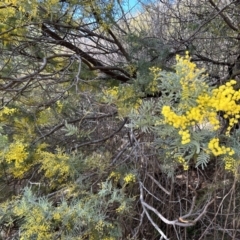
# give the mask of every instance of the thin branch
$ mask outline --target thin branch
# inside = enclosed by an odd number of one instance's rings
[[[187,227],[195,225],[195,223],[201,219],[206,212],[208,207],[212,204],[215,199],[213,199],[209,202],[206,205],[203,210],[199,215],[198,213],[198,217],[193,220],[189,220],[183,219],[183,217],[188,216],[190,216],[190,214],[188,214],[184,216],[180,216],[178,219],[174,220],[169,220],[166,218],[153,207],[146,203],[143,198],[143,183],[141,182],[139,182],[140,188],[140,199],[142,206],[152,211],[165,223],[169,225],[173,225],[178,226]],[[192,212],[193,207],[191,207],[190,212]],[[195,201],[194,200],[192,204],[194,204]]]
[[[89,145],[96,144],[107,140],[111,138],[116,134],[121,131],[121,130],[124,126],[126,123],[128,119],[129,118],[125,118],[123,122],[119,128],[114,132],[108,136],[97,140],[87,142],[77,145],[71,149],[72,151],[84,146]]]
[[[88,120],[99,119],[107,117],[109,117],[113,116],[117,114],[117,112],[114,112],[109,114],[97,116],[82,117],[75,119],[67,121],[67,123],[71,124],[76,123],[83,120]],[[42,139],[44,139],[60,129],[65,126],[65,121],[63,121],[63,122],[57,125],[50,131],[46,134],[38,138],[34,143],[34,144]]]
[[[159,233],[162,237],[161,236],[161,240],[163,236],[164,239],[168,240],[166,239],[168,239],[166,235],[163,232],[152,219],[149,214],[145,207],[146,207],[147,203],[145,206],[144,202],[145,203],[143,199],[143,194],[142,183],[140,183],[140,200],[142,204],[143,208],[143,210],[149,220],[154,227]]]
[[[225,16],[222,11],[223,10],[220,10],[216,4],[211,0],[209,0],[210,4],[218,11],[220,15],[230,28],[235,31],[239,32],[239,29],[236,27],[234,25],[232,21],[228,15],[226,14]],[[226,6],[225,5],[224,9],[229,6],[233,3],[235,2],[231,2]]]
[[[37,75],[38,74],[46,67],[48,58],[43,58],[43,62],[41,67],[36,71],[26,76],[17,78],[7,77],[1,76],[0,74],[0,78],[4,80],[9,80],[13,82],[22,82]],[[2,88],[1,89],[2,91]]]
[[[170,192],[167,190],[156,180],[148,173],[147,172],[147,176],[150,177],[155,184],[168,195],[170,195]]]
[[[200,25],[190,37],[188,37],[188,39],[181,41],[183,42],[187,42],[193,39],[195,36],[196,35],[200,32],[201,29],[214,19],[220,14],[231,4],[233,3],[230,3],[230,4],[224,7],[220,10],[214,15],[208,19],[201,25]]]
[[[201,62],[201,60],[206,62],[210,62],[217,65],[230,66],[231,66],[231,64],[227,62],[223,62],[214,60],[209,58],[205,56],[203,56],[199,54],[194,53],[194,55],[198,57],[200,60]],[[199,59],[192,58],[191,60],[193,61],[197,61]]]
[[[111,69],[104,69],[105,66],[99,61],[80,49],[81,48],[79,48],[71,43],[66,41],[57,34],[51,30],[43,22],[42,26],[42,30],[48,35],[56,41],[57,43],[58,44],[67,48],[71,50],[77,54],[81,56],[82,61],[88,66],[90,70],[93,70],[101,68],[100,70],[110,76],[120,81],[125,82],[129,81],[130,77],[130,75],[125,72],[124,71],[124,76],[123,74],[119,74],[115,72]]]

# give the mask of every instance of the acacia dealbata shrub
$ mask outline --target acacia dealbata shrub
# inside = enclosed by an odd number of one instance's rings
[[[5,195],[1,203],[1,221],[4,230],[16,227],[20,230],[19,235],[20,239],[50,239],[59,236],[66,238],[112,239],[119,239],[123,237],[122,227],[119,220],[134,216],[133,205],[137,198],[138,188],[136,183],[141,176],[138,168],[134,168],[134,163],[127,166],[119,166],[111,171],[111,153],[105,151],[105,155],[95,152],[94,156],[81,152],[68,152],[63,148],[58,147],[54,148],[43,141],[33,145],[32,142],[37,133],[30,115],[22,110],[19,104],[15,104],[15,106],[3,108],[0,113],[0,119],[2,124],[1,133],[1,162],[4,167],[1,171],[1,178],[8,176],[19,180],[28,179],[31,183],[31,177],[36,171],[39,178],[37,185],[31,184],[17,194]],[[105,103],[109,102],[118,108],[120,118],[126,117],[130,119],[126,127],[155,135],[155,146],[161,154],[161,163],[168,172],[175,170],[166,167],[173,164],[182,166],[186,172],[193,164],[197,167],[207,168],[211,159],[216,158],[218,162],[224,165],[225,170],[235,174],[239,163],[239,145],[231,131],[240,116],[240,108],[238,102],[240,98],[240,91],[234,88],[236,81],[232,80],[219,87],[210,87],[204,69],[198,69],[191,59],[187,52],[184,57],[176,56],[175,72],[167,72],[155,67],[149,69],[149,91],[153,93],[162,91],[160,98],[149,100],[142,97],[144,93],[130,85],[124,85],[107,88],[100,99]],[[44,114],[39,115],[39,126],[46,127],[46,115],[54,122],[54,114],[50,108],[45,110]],[[79,135],[78,129],[66,123],[65,132],[67,136]],[[95,178],[87,177],[88,182],[80,177],[93,170],[101,181]],[[219,111],[229,123],[224,132],[222,122],[219,118]],[[53,109],[60,113],[65,102],[57,102]],[[16,130],[11,135],[7,134],[4,125]],[[93,191],[91,186],[96,180],[98,183]],[[98,170],[104,164],[103,170]],[[23,133],[22,128],[28,130]]]

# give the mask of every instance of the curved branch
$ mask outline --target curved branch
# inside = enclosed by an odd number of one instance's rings
[[[216,4],[211,0],[209,0],[210,4],[218,11],[220,15],[228,26],[233,30],[238,32],[239,31],[238,28],[236,28],[233,24],[233,23],[227,14],[225,15],[224,15],[222,10],[220,10]],[[234,2],[229,3],[226,7],[225,5],[224,9],[232,4]]]
[[[194,53],[195,56],[199,58],[199,59],[192,58],[191,60],[196,62],[197,61],[201,60],[200,61],[210,62],[217,65],[230,66],[231,66],[231,63],[218,61],[211,59],[205,56],[203,56],[199,54]]]
[[[208,207],[212,204],[215,199],[213,199],[207,203],[203,210],[199,215],[198,213],[198,217],[193,220],[187,220],[183,219],[184,217],[189,216],[190,216],[194,206],[193,206],[195,202],[195,198],[196,196],[193,197],[192,205],[190,209],[190,211],[187,215],[181,216],[178,219],[174,220],[169,220],[162,215],[162,214],[158,212],[158,210],[146,203],[143,198],[143,183],[139,181],[140,189],[140,201],[143,207],[148,209],[155,213],[163,222],[169,225],[187,227],[192,226],[196,224],[196,222],[200,220],[206,212]]]
[[[114,72],[113,69],[104,69],[105,66],[99,61],[80,49],[81,48],[79,48],[71,43],[66,41],[57,34],[51,30],[43,23],[42,26],[42,30],[49,36],[54,39],[57,43],[58,44],[67,48],[71,50],[77,54],[81,56],[83,62],[88,66],[90,70],[100,69],[101,71],[114,78],[120,81],[125,82],[129,81],[131,77],[130,75],[125,72],[124,71],[124,75]]]

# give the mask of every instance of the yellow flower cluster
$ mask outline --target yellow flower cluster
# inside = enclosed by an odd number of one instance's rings
[[[184,158],[182,157],[178,157],[177,161],[183,166],[184,171],[186,171],[190,168],[189,167]]]
[[[39,240],[52,239],[53,236],[52,235],[51,231],[49,229],[49,225],[46,223],[40,224],[36,224],[36,222],[33,226],[33,224],[29,225],[26,229],[26,231],[22,231],[24,232],[21,234],[20,240],[33,239]],[[36,236],[37,233],[37,238]]]
[[[136,182],[136,176],[134,174],[131,173],[127,174],[124,178],[124,182],[127,184],[131,182],[134,182],[132,183]]]
[[[197,91],[199,87],[198,85],[200,84],[202,88],[202,92],[208,86],[204,83],[202,82],[197,83],[196,80],[203,71],[203,70],[198,69],[195,63],[191,62],[191,59],[189,55],[189,52],[187,51],[185,56],[181,58],[178,54],[176,57],[177,64],[176,67],[176,72],[177,74],[180,78],[180,82],[182,89],[182,100],[187,99],[191,96],[193,95],[193,93]]]
[[[39,240],[52,239],[52,234],[50,228],[51,226],[46,220],[44,209],[39,207],[32,207],[30,210],[28,205],[24,202],[19,206],[15,206],[14,209],[14,214],[15,214],[20,217],[25,217],[26,221],[26,222],[23,227],[20,238],[21,240],[26,239],[31,239],[33,238]]]
[[[116,210],[117,213],[123,213],[126,209],[126,202],[123,202]]]
[[[179,75],[183,74],[186,79],[189,73],[191,76],[193,71],[194,72],[196,68],[196,64],[190,61],[191,60],[189,54],[189,53],[187,50],[184,57],[179,56],[181,55],[176,55],[176,60],[178,64],[179,68],[175,69],[178,71],[176,73]],[[190,77],[189,79],[191,79]]]
[[[59,221],[61,218],[61,216],[59,212],[57,212],[53,214],[53,219],[57,221]]]
[[[178,115],[173,112],[169,106],[164,106],[162,109],[162,114],[163,114],[165,118],[165,122],[171,125],[175,128],[180,128],[179,134],[181,135],[182,139],[182,144],[185,144],[190,142],[190,134],[189,130],[185,129],[190,125],[191,125],[192,119],[189,119],[185,116]]]
[[[217,156],[227,154],[231,156],[234,154],[234,150],[228,147],[222,146],[219,145],[219,140],[218,138],[215,138],[211,139],[211,140],[208,145],[209,151],[210,149],[214,156]]]
[[[184,130],[180,130],[179,133],[179,134],[182,138],[182,142],[180,143],[185,144],[186,144],[190,142],[190,134],[189,130],[185,130],[184,132]]]
[[[174,111],[171,110],[170,106],[163,106],[162,110],[162,114],[163,114],[165,118],[165,122],[171,125],[176,128],[180,128],[185,129],[187,126],[187,120],[186,116],[177,115]]]
[[[131,76],[133,76],[135,73],[137,69],[137,67],[133,64],[129,64],[129,66],[128,64],[126,68],[130,75]]]
[[[57,112],[60,113],[61,113],[64,105],[63,104],[59,99],[56,103],[57,108]]]
[[[237,124],[240,117],[240,107],[239,103],[240,97],[240,90],[236,91],[233,87],[233,85],[237,84],[235,80],[230,80],[232,81],[226,83],[226,84],[219,87],[219,88],[215,89],[212,91],[213,95],[212,96],[209,100],[209,106],[216,109],[214,110],[217,111],[222,111],[225,113],[224,118],[228,118],[229,120],[229,125],[227,131],[228,135],[235,122]]]
[[[4,107],[1,111],[0,109],[0,119],[1,121],[4,117],[4,115],[11,115],[17,111],[17,109],[13,108]]]
[[[225,166],[225,170],[230,171],[234,171],[236,168],[235,164],[236,162],[233,158],[229,156],[225,156],[224,159]]]
[[[158,84],[157,80],[159,76],[159,71],[160,73],[161,69],[157,67],[152,67],[148,69],[150,70],[150,71],[153,75],[153,79],[150,84],[148,88],[149,91],[153,93],[158,91],[158,86],[157,82]]]
[[[19,141],[18,141],[11,144],[10,144],[8,152],[5,154],[5,158],[7,162],[10,162],[15,160],[17,164],[19,164],[21,163],[27,158],[28,154],[26,151],[26,144],[23,143]]]
[[[4,156],[7,163],[11,163],[14,162],[14,167],[12,168],[10,168],[10,172],[16,177],[21,177],[27,171],[28,171],[30,166],[28,166],[25,162],[28,156],[28,153],[26,149],[27,145],[19,141],[15,141],[14,143],[10,144],[9,148],[6,152]]]
[[[235,79],[230,81],[216,89],[215,89],[209,94],[203,93],[205,94],[200,95],[197,100],[198,106],[201,111],[202,115],[209,120],[209,122],[213,125],[213,129],[215,130],[219,129],[220,125],[219,121],[217,118],[217,112],[222,110],[225,114],[224,113],[224,118],[228,118],[229,120],[229,124],[226,135],[227,133],[228,135],[230,131],[234,124],[238,122],[238,120],[240,117],[240,106],[238,102],[240,98],[240,90],[236,91],[235,91],[233,87],[236,83]]]
[[[103,221],[104,220],[99,220],[95,227],[95,229],[99,232],[103,232],[104,227],[105,225]]]
[[[34,156],[34,157],[38,162],[42,164],[41,169],[45,171],[45,176],[50,179],[57,175],[58,177],[58,181],[60,182],[64,180],[69,174],[70,170],[69,159],[70,159],[68,155],[64,153],[59,149],[57,149],[57,153],[55,154],[50,152],[44,151],[39,147],[36,152]]]
[[[120,180],[121,176],[122,175],[118,172],[113,172],[115,171],[111,172],[111,173],[108,178],[108,179],[113,178],[115,183],[116,183]]]
[[[186,92],[184,96],[182,95],[180,103],[178,106],[177,110],[179,114],[175,113],[169,106],[163,106],[162,111],[165,121],[168,124],[179,130],[178,132],[182,139],[182,144],[190,143],[191,139],[190,131],[192,127],[197,124],[202,124],[207,121],[214,131],[220,129],[220,122],[218,118],[218,112],[220,111],[224,112],[224,118],[229,119],[229,125],[227,129],[226,135],[228,135],[233,125],[239,121],[240,117],[240,106],[239,102],[240,98],[240,90],[236,91],[233,86],[236,84],[236,80],[232,80],[223,85],[218,88],[212,90],[208,88],[206,84],[199,82],[199,77],[202,73],[202,70],[197,70],[194,63],[190,62],[190,58],[188,54],[184,57],[176,57],[177,61],[176,68],[177,74],[180,75],[180,83],[182,87],[182,92]],[[219,147],[218,142],[214,138],[209,144],[209,149],[212,149],[214,155],[229,154],[227,155],[234,154],[234,151],[223,147]],[[194,106],[186,104],[186,98],[193,98],[194,95],[195,104]]]

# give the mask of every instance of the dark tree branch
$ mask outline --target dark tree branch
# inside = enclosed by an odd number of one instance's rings
[[[124,74],[125,75],[116,73],[114,70],[107,68],[109,69],[104,69],[105,67],[102,63],[85,52],[83,51],[79,48],[71,43],[66,41],[57,34],[51,30],[44,24],[42,24],[42,29],[44,33],[45,33],[56,41],[56,43],[67,48],[71,50],[81,57],[82,61],[88,66],[90,70],[93,70],[101,68],[100,70],[106,74],[122,82],[126,82],[130,80],[131,76],[130,75],[125,72],[124,73]]]
[[[239,32],[239,29],[238,28],[234,26],[233,22],[231,20],[228,15],[223,14],[223,11],[219,9],[217,5],[212,1],[214,0],[209,0],[210,4],[218,11],[220,15],[230,28],[235,31]],[[225,5],[224,9],[233,3],[237,1],[234,1],[232,2],[226,6]]]

